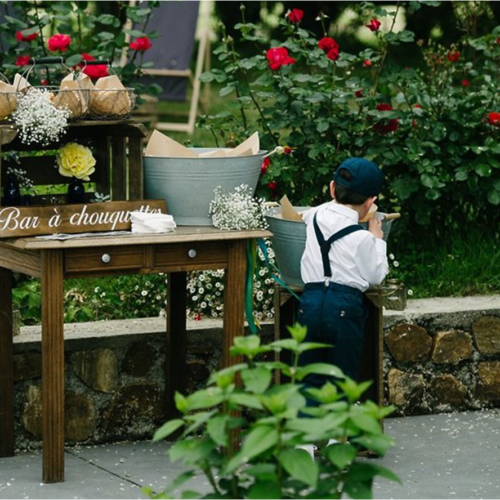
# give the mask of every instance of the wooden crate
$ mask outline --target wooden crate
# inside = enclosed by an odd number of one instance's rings
[[[44,186],[47,194],[33,196],[32,205],[50,205],[65,202],[66,186],[72,179],[60,175],[56,166],[55,156],[59,148],[66,143],[73,141],[90,146],[97,161],[96,170],[90,177],[90,182],[95,184],[95,188],[86,192],[86,202],[92,198],[94,191],[106,195],[110,195],[112,201],[143,200],[143,173],[142,160],[143,140],[146,135],[146,130],[143,124],[132,120],[110,121],[78,121],[70,124],[67,133],[62,137],[60,142],[43,147],[35,144],[31,145],[22,144],[16,130],[11,124],[0,125],[0,153],[8,151],[18,151],[21,156],[20,164],[16,168],[22,169],[35,186]],[[7,171],[7,167],[0,154],[0,186],[4,185]],[[59,191],[58,195],[50,191]]]
[[[381,406],[383,405],[383,312],[382,305],[383,301],[382,290],[378,287],[374,287],[365,292],[368,308],[368,317],[365,332],[365,339],[358,377],[358,381],[372,380],[373,383],[363,396],[363,400],[371,400]],[[290,336],[287,329],[287,325],[292,325],[297,321],[298,301],[288,290],[276,284],[274,301],[275,315],[275,339],[285,338]],[[290,287],[299,297],[302,290],[298,287]]]

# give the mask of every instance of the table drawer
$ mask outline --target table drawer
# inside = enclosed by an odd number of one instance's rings
[[[212,268],[216,264],[222,267],[226,267],[228,260],[228,248],[229,246],[227,242],[192,242],[188,243],[183,243],[157,246],[155,254],[155,265],[157,268],[173,266],[206,265]]]
[[[65,272],[93,271],[138,269],[144,266],[144,251],[142,246],[132,247],[112,247],[88,248],[68,249],[65,253]]]

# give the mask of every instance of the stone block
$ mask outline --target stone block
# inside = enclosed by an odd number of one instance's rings
[[[500,318],[495,316],[485,316],[477,319],[472,326],[472,330],[477,348],[481,355],[493,355],[500,354]]]
[[[143,382],[120,388],[115,395],[103,413],[103,427],[108,431],[115,431],[115,436],[121,432],[129,433],[133,434],[136,427],[141,425],[141,421],[153,423],[158,421],[163,414],[165,403],[162,392],[156,383],[148,382]]]
[[[451,330],[437,333],[434,340],[434,345],[432,351],[431,359],[433,363],[456,364],[463,360],[470,359],[472,355],[472,339],[469,333],[458,330]]]
[[[209,377],[210,373],[208,368],[203,360],[196,359],[192,359],[187,361],[187,377],[186,392],[191,393],[200,388],[199,386],[203,383],[206,382]]]
[[[134,342],[128,349],[122,363],[122,370],[129,375],[136,377],[142,377],[146,376],[154,363],[156,358],[156,352],[151,345],[142,342]]]
[[[495,400],[500,400],[500,361],[493,361],[489,362],[481,362],[478,366],[478,370],[476,392],[476,397],[482,400],[486,400],[490,401]]]
[[[28,380],[38,378],[40,378],[42,374],[42,369],[41,354],[37,352],[27,352],[29,353],[18,354],[13,356],[14,370],[14,381]]]
[[[112,392],[118,386],[119,375],[118,362],[115,353],[110,349],[98,349],[90,351],[82,351],[74,353],[71,360],[74,371],[82,381],[94,390],[106,393]]]
[[[65,397],[65,440],[72,442],[84,441],[93,436],[96,426],[96,413],[94,405],[89,396],[72,393],[67,393]]]
[[[87,395],[78,395],[71,392],[65,394],[65,420],[64,424],[65,434],[65,440],[74,442],[83,441],[91,437],[95,431],[96,421],[96,414],[93,402]],[[24,408],[22,416],[22,422],[25,429],[38,439],[42,439],[42,392],[40,386],[31,385],[26,389]]]
[[[420,362],[428,360],[432,345],[432,339],[425,329],[416,325],[407,323],[403,323],[392,328],[385,338],[386,345],[396,362]]]
[[[425,382],[423,376],[419,374],[411,374],[394,368],[389,371],[388,377],[389,399],[389,403],[395,405],[401,409],[410,409],[414,407],[420,407],[422,404],[425,391]]]
[[[465,385],[449,373],[443,375],[439,375],[434,378],[431,383],[431,393],[438,404],[449,404],[454,405],[463,403],[465,397],[467,393],[467,389]]]

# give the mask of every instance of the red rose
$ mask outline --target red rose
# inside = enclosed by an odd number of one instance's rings
[[[27,35],[23,35],[23,31],[17,31],[15,36],[16,38],[19,42],[26,41],[28,42],[36,39],[38,35],[38,32],[35,32],[31,34]]]
[[[69,35],[57,34],[48,39],[47,46],[49,51],[54,52],[58,51],[62,52],[66,52],[71,42],[71,36]]]
[[[283,153],[286,155],[288,155],[292,153],[293,151],[291,147],[287,146],[285,146],[284,149]]]
[[[24,66],[29,64],[30,56],[18,56],[15,63],[16,66]]]
[[[364,25],[373,32],[374,32],[378,31],[381,25],[381,22],[377,19],[373,19],[368,23],[370,24]]]
[[[326,53],[334,49],[338,50],[339,46],[337,42],[332,38],[330,37],[324,37],[318,41],[318,47]]]
[[[497,37],[496,42],[498,44],[500,44],[500,37]]]
[[[386,120],[382,120],[374,125],[373,127],[376,132],[382,134],[386,134],[397,130],[398,126],[398,119],[396,118]],[[393,109],[391,105],[387,103],[380,103],[375,107],[379,111],[392,111]]]
[[[48,83],[48,80],[44,79],[42,79],[40,83],[42,84],[40,85],[48,85],[49,81]]]
[[[368,60],[364,60],[363,65],[366,67],[368,67],[372,66],[373,62],[371,60],[367,59]]]
[[[355,92],[355,96],[358,98],[364,97],[363,96],[363,90],[358,90]]]
[[[415,108],[422,109],[423,109],[423,106],[421,104],[417,103],[416,104],[415,103],[413,107]]]
[[[268,184],[268,188],[272,190],[270,191],[276,192],[277,190],[277,183],[274,181],[270,181]]]
[[[148,37],[140,37],[135,40],[135,42],[131,42],[129,46],[131,49],[140,52],[146,51],[152,47],[152,43]]]
[[[463,87],[468,87],[470,86],[470,82],[466,79],[463,79],[461,83]]]
[[[280,68],[285,65],[293,64],[297,61],[289,56],[288,51],[285,47],[279,47],[277,48],[272,48],[268,50],[266,54],[266,58],[268,59],[268,63],[271,70],[276,70]]]
[[[339,57],[339,51],[338,46],[337,48],[333,48],[329,51],[328,52],[326,56],[328,59],[334,61],[338,59]]]
[[[287,16],[290,22],[294,24],[298,24],[303,19],[304,15],[304,11],[300,9],[294,8],[289,12]]]
[[[94,81],[100,78],[109,76],[108,65],[85,65],[82,61],[78,66],[84,69],[81,71],[88,76]],[[81,53],[83,61],[93,61],[96,59],[92,55],[85,53]]]
[[[452,52],[449,52],[447,56],[448,60],[451,62],[456,62],[459,60],[460,56],[460,52],[456,51]]]
[[[489,124],[495,126],[500,127],[500,113],[496,112],[492,112],[487,115]]]
[[[261,170],[261,175],[265,175],[270,164],[271,163],[269,158],[267,157],[266,159],[265,157],[262,163]]]

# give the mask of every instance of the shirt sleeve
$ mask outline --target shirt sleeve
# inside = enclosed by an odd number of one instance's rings
[[[371,285],[378,285],[383,281],[388,272],[387,247],[386,243],[383,239],[377,238],[367,231],[363,243],[357,246],[355,257],[356,263],[363,279],[367,281]]]

